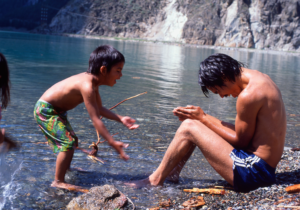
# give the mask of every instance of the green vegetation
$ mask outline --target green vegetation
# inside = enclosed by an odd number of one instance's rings
[[[0,27],[6,27],[25,28],[30,30],[40,25],[41,21],[41,8],[48,8],[47,22],[48,24],[55,15],[56,15],[60,8],[64,6],[69,0],[50,0],[40,1],[34,5],[26,5],[28,1],[26,0],[0,0]]]

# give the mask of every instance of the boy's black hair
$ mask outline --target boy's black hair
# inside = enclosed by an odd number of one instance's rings
[[[6,108],[10,100],[10,87],[9,70],[7,62],[3,54],[1,52],[0,54],[0,76],[1,74],[0,83],[0,87],[2,91],[1,100],[3,109],[4,108]]]
[[[241,76],[242,68],[240,67],[244,67],[244,64],[234,59],[227,55],[223,54],[215,54],[210,56],[200,63],[199,74],[199,84],[201,87],[203,93],[207,98],[209,93],[209,92],[207,88],[217,87],[215,86],[223,87],[225,86],[224,81],[236,82],[235,81],[236,77],[240,77]]]
[[[90,54],[89,63],[89,67],[87,71],[87,72],[92,74],[94,75],[98,75],[100,70],[101,66],[105,66],[107,69],[107,73],[109,73],[111,69],[111,67],[115,65],[120,62],[124,62],[125,64],[125,59],[122,53],[121,53],[110,45],[102,45],[98,47]]]

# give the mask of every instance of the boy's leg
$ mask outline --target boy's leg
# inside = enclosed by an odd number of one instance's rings
[[[52,182],[51,186],[54,187],[62,188],[67,189],[71,189],[69,188],[76,189],[81,187],[65,183],[65,176],[66,172],[70,167],[71,162],[73,157],[74,151],[75,150],[68,150],[70,151],[60,152],[59,153],[57,157],[56,164],[55,180]]]
[[[56,164],[55,180],[63,182],[66,180],[64,180],[66,172],[70,167],[71,162],[73,157],[74,151],[75,150],[68,150],[70,151],[60,152],[59,153],[57,157]]]
[[[233,169],[232,171],[233,162],[229,155],[233,149],[231,145],[199,121],[195,120],[188,119],[183,122],[177,131],[175,136],[168,148],[162,161],[160,165],[155,172],[146,179],[135,182],[128,184],[134,187],[142,187],[149,184],[154,185],[162,185],[164,181],[167,177],[178,164],[186,158],[188,154],[189,154],[194,145],[198,146],[208,161],[217,172],[228,182],[233,186]]]

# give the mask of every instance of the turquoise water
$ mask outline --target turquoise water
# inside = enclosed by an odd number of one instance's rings
[[[0,51],[6,56],[10,67],[12,87],[11,92],[11,102],[7,110],[3,112],[3,119],[1,124],[21,145],[20,150],[11,152],[7,155],[0,156],[0,209],[55,209],[64,208],[70,200],[81,194],[58,190],[49,187],[54,177],[56,157],[48,146],[36,143],[45,142],[45,138],[42,134],[33,118],[33,108],[36,102],[46,89],[58,81],[75,74],[86,71],[90,54],[98,45],[105,44],[112,45],[124,54],[126,61],[123,71],[123,76],[114,87],[100,87],[100,92],[104,106],[109,108],[126,98],[147,91],[147,94],[128,101],[113,110],[120,115],[127,115],[135,118],[140,126],[137,130],[130,131],[118,123],[104,119],[105,124],[112,134],[118,133],[115,139],[131,144],[126,150],[131,159],[126,162],[119,159],[117,154],[105,143],[101,145],[98,154],[107,163],[103,165],[90,161],[81,151],[76,151],[72,165],[86,170],[90,173],[70,173],[66,176],[68,182],[86,187],[107,184],[113,184],[131,198],[136,205],[142,209],[154,206],[163,198],[184,199],[186,195],[182,192],[182,188],[213,183],[222,179],[209,165],[198,149],[193,155],[182,172],[180,183],[176,185],[168,183],[162,188],[134,190],[123,187],[122,182],[146,177],[158,166],[180,123],[172,113],[173,108],[190,104],[201,106],[205,111],[225,121],[234,122],[235,114],[235,98],[222,99],[216,95],[212,95],[209,99],[203,96],[197,82],[197,74],[199,62],[212,54],[219,52],[228,54],[238,60],[247,64],[249,68],[258,70],[269,75],[281,89],[287,112],[288,126],[286,140],[286,146],[299,147],[300,122],[299,93],[299,57],[291,55],[269,54],[261,52],[242,52],[231,50],[218,50],[149,43],[98,40],[7,32],[0,32]],[[71,124],[79,138],[79,146],[87,149],[90,143],[98,138],[84,106],[80,105],[68,113]]]

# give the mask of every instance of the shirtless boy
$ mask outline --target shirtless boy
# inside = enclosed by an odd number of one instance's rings
[[[188,105],[189,106],[175,108],[173,112],[182,122],[166,152],[162,161],[157,170],[146,179],[127,184],[134,187],[141,187],[147,185],[163,185],[165,179],[169,179],[173,181],[178,181],[180,173],[184,165],[191,155],[197,145],[213,168],[229,183],[234,187],[236,191],[248,191],[253,190],[259,187],[270,185],[275,182],[275,169],[281,158],[284,146],[286,130],[286,115],[284,105],[280,91],[274,82],[266,75],[258,71],[244,68],[243,64],[224,54],[216,54],[210,56],[200,64],[199,77],[199,83],[204,94],[208,97],[208,90],[223,97],[232,96],[237,98],[236,108],[237,112],[235,123],[234,125],[220,120],[204,112],[200,107]]]
[[[102,103],[98,88],[100,85],[114,86],[117,80],[122,77],[122,71],[125,61],[124,56],[118,51],[111,46],[104,45],[98,47],[91,53],[89,61],[89,67],[87,71],[70,77],[57,83],[48,89],[41,97],[35,105],[34,116],[43,133],[44,133],[49,144],[53,146],[54,153],[59,152],[57,156],[55,178],[51,186],[68,189],[73,188],[78,188],[80,187],[65,183],[65,175],[70,166],[73,156],[74,150],[78,145],[78,139],[67,119],[67,111],[72,109],[83,102],[84,103],[95,128],[98,133],[119,153],[121,158],[125,160],[130,159],[123,150],[127,145],[114,140],[100,119],[100,115],[107,118],[121,123],[130,129],[135,129],[139,126],[135,124],[135,120],[129,117],[115,114],[101,105]]]

